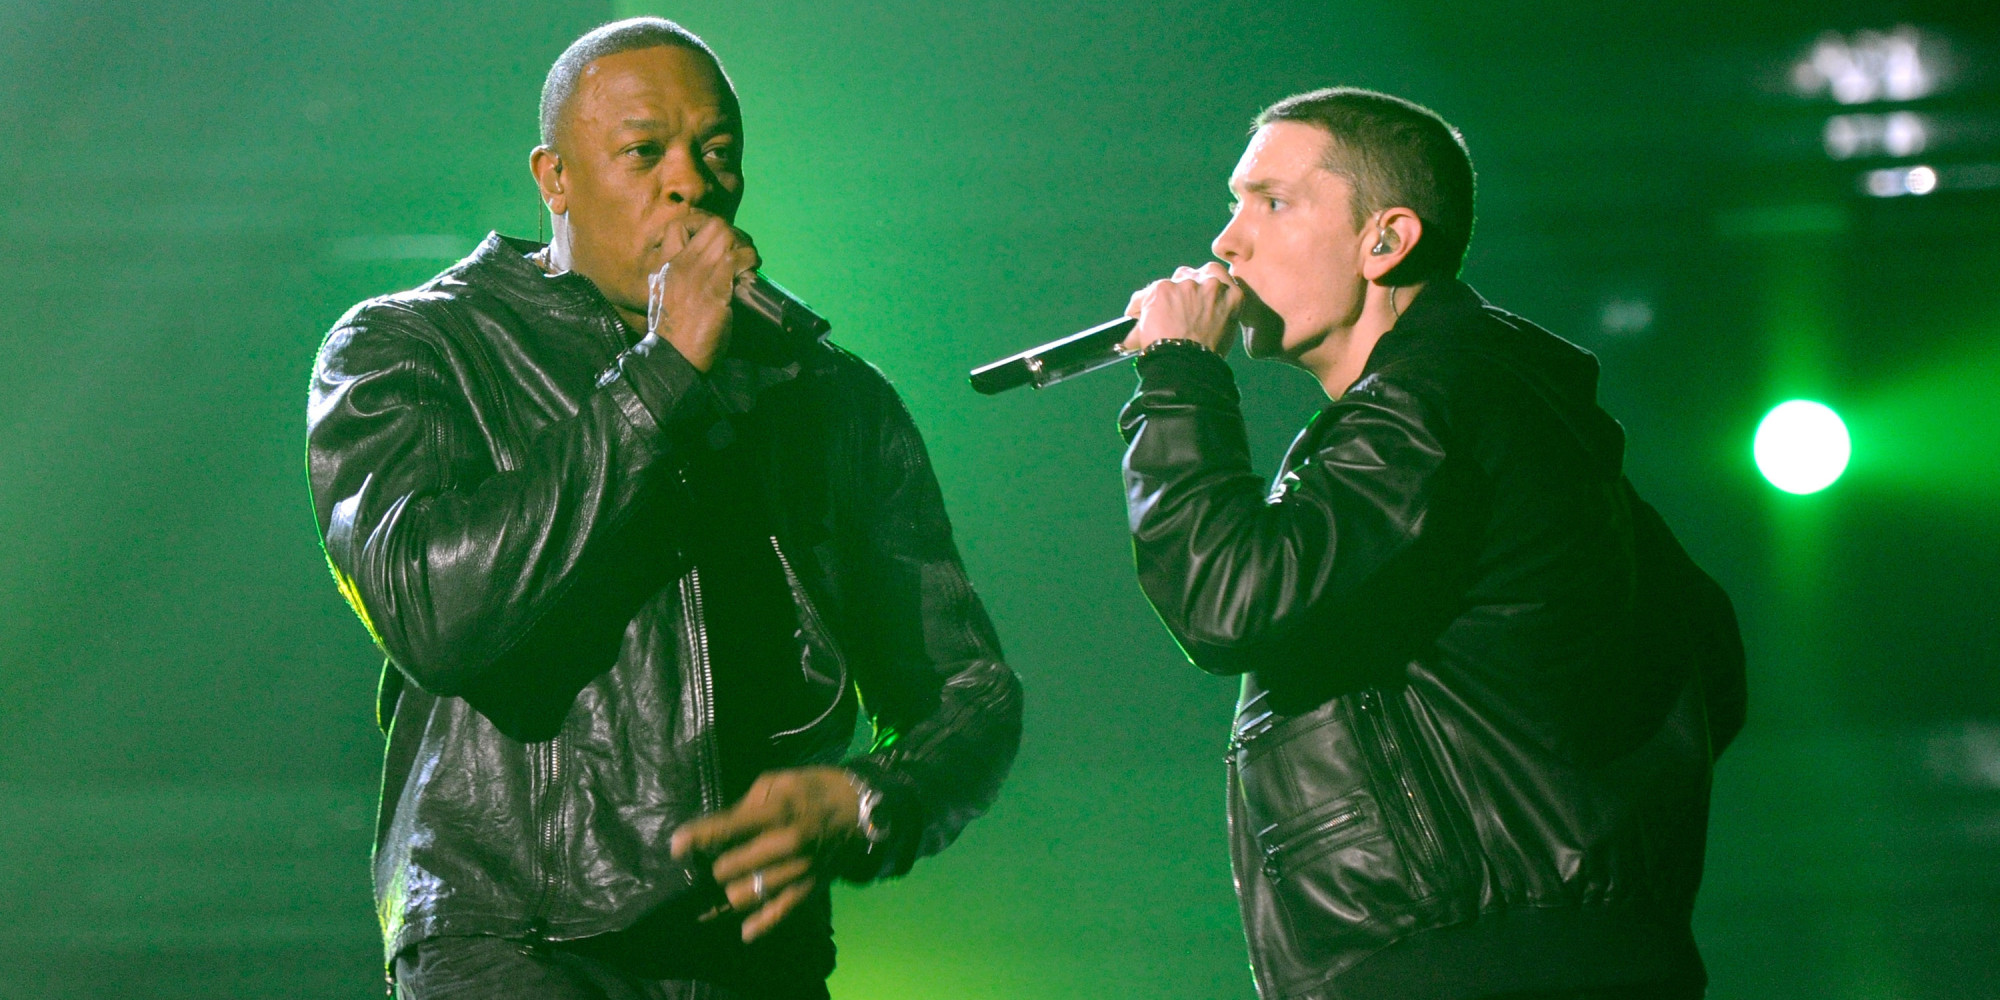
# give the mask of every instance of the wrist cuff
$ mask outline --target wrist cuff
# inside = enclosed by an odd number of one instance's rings
[[[1162,351],[1195,350],[1209,354],[1217,353],[1202,342],[1189,338],[1172,337],[1159,339],[1149,344],[1139,352],[1141,357],[1149,356]]]

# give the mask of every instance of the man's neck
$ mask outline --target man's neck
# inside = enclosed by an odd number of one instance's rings
[[[561,274],[574,270],[566,221],[563,217],[555,216],[552,220],[552,238],[544,249],[531,258],[549,275]],[[613,304],[613,311],[630,330],[642,333],[648,329],[648,318],[643,314]]]
[[[1360,314],[1352,323],[1331,332],[1315,346],[1298,357],[1297,363],[1311,373],[1321,384],[1329,398],[1338,400],[1359,378],[1376,344],[1388,333],[1424,286],[1420,284],[1400,287],[1379,285],[1371,282],[1367,286]]]

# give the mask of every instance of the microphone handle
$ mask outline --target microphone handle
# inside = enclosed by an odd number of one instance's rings
[[[830,330],[830,323],[791,293],[767,277],[759,270],[735,290],[736,301],[780,330],[789,339],[800,341],[824,341]]]
[[[968,376],[972,387],[980,393],[991,395],[1023,385],[1042,388],[1119,362],[1133,356],[1119,347],[1138,321],[1134,317],[1122,317],[974,369]]]

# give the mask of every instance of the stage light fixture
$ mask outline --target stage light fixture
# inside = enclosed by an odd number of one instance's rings
[[[1927,116],[1907,111],[1898,111],[1882,115],[1857,113],[1836,115],[1828,119],[1823,130],[1823,146],[1828,156],[1836,161],[1872,156],[1906,157],[1922,153],[1929,145],[1936,127]]]
[[[1830,96],[1841,105],[1859,105],[1881,101],[1900,102],[1921,99],[1939,90],[1944,50],[1943,40],[1929,36],[1906,24],[1887,32],[1860,31],[1847,36],[1837,32],[1824,33],[1794,66],[1791,75],[1794,88],[1802,97]]]
[[[1938,170],[1926,165],[1917,166],[1889,168],[1869,171],[1861,176],[1860,185],[1868,194],[1880,198],[1893,198],[1907,195],[1918,196],[1930,194],[1941,186]]]
[[[1753,454],[1758,469],[1773,486],[1789,494],[1806,495],[1826,489],[1842,476],[1851,458],[1851,440],[1844,422],[1829,406],[1809,400],[1790,400],[1772,409],[1761,422],[1754,437]]]

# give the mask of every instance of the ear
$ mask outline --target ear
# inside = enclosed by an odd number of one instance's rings
[[[1363,256],[1362,275],[1371,282],[1378,282],[1401,264],[1413,250],[1422,236],[1423,226],[1417,215],[1409,209],[1398,207],[1385,210],[1372,226],[1364,227],[1364,238],[1367,251]]]
[[[564,190],[562,174],[563,167],[560,155],[551,146],[539,145],[531,153],[530,168],[540,191],[541,198],[552,214],[560,216],[567,213],[567,198]]]

